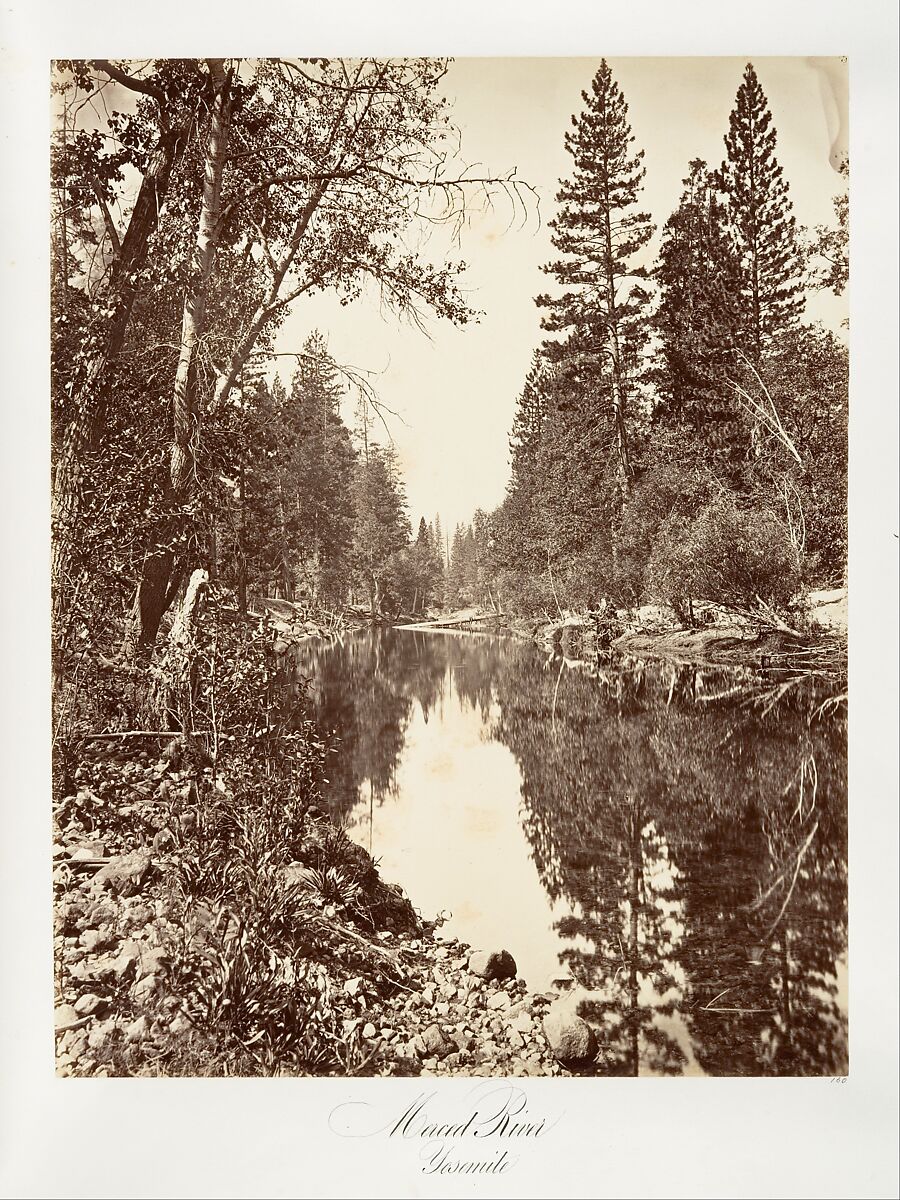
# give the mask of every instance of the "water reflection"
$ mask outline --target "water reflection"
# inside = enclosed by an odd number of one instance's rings
[[[574,988],[584,1015],[599,1028],[608,1074],[843,1074],[846,1070],[846,728],[842,710],[820,707],[827,694],[811,681],[773,681],[753,672],[624,661],[611,668],[589,671],[512,640],[380,630],[304,650],[297,667],[314,678],[317,722],[341,751],[331,756],[327,794],[335,815],[382,860],[383,873],[400,881],[423,912],[452,909],[450,931],[477,945],[497,941],[511,947],[530,986]]]

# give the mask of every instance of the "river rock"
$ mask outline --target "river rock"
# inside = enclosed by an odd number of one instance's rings
[[[79,844],[70,850],[70,858],[74,861],[89,861],[98,858],[103,858],[106,854],[106,847],[104,842],[98,840]]]
[[[571,1005],[557,1000],[546,1014],[543,1021],[543,1029],[551,1050],[558,1061],[566,1065],[576,1065],[586,1063],[595,1056],[597,1048],[596,1038],[593,1029],[575,1013]]]
[[[149,1030],[149,1023],[145,1015],[142,1015],[127,1025],[125,1032],[125,1039],[127,1043],[133,1043],[141,1041],[147,1037]]]
[[[511,954],[505,949],[488,951],[476,951],[471,954],[468,961],[469,971],[482,978],[488,980],[495,979],[500,980],[515,977],[517,969],[515,961]]]
[[[75,1012],[80,1016],[86,1016],[94,1014],[107,1005],[107,1002],[97,995],[89,992],[81,995],[76,1002],[74,1006]]]
[[[435,1023],[426,1028],[421,1036],[426,1055],[430,1057],[441,1058],[445,1057],[456,1049],[455,1045],[445,1037],[440,1027]]]
[[[56,1006],[54,1017],[55,1028],[60,1029],[71,1025],[79,1020],[79,1015],[74,1006],[67,1004]]]
[[[510,1023],[511,1027],[521,1034],[525,1035],[529,1035],[533,1032],[534,1022],[530,1013],[525,1010],[521,1010],[516,1014],[514,1018]]]
[[[85,950],[89,953],[101,952],[111,947],[115,942],[115,938],[110,930],[86,929],[80,936],[80,940]]]
[[[139,852],[134,852],[114,860],[97,872],[94,881],[97,886],[123,896],[129,896],[138,893],[151,872],[152,864],[149,857]]]
[[[110,965],[111,972],[121,979],[133,974],[136,974],[140,963],[141,955],[140,947],[136,941],[129,939],[123,943],[117,955]]]
[[[87,1043],[90,1048],[96,1050],[102,1048],[106,1043],[110,1033],[112,1026],[107,1024],[95,1025],[88,1033]]]
[[[132,990],[132,994],[135,1000],[141,1002],[147,1001],[156,991],[158,982],[157,975],[153,974],[149,974],[141,977],[134,985]]]

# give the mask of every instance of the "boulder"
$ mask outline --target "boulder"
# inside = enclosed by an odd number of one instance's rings
[[[597,1049],[596,1038],[592,1027],[576,1014],[571,1004],[558,1001],[551,1006],[543,1021],[543,1030],[550,1048],[557,1060],[565,1065],[585,1064],[595,1057]]]
[[[469,971],[483,979],[489,980],[493,979],[502,980],[515,977],[517,969],[515,961],[511,954],[505,949],[488,951],[476,951],[471,954],[468,961]]]

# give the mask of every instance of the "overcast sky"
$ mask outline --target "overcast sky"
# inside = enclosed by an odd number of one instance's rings
[[[459,330],[436,319],[429,324],[429,337],[379,311],[376,294],[344,308],[326,294],[296,305],[279,335],[278,350],[298,349],[309,330],[318,327],[326,336],[336,361],[375,372],[372,380],[383,402],[403,419],[387,419],[403,465],[412,520],[439,512],[446,528],[469,518],[477,506],[490,510],[502,500],[509,470],[508,436],[517,397],[534,351],[542,337],[534,295],[553,286],[540,267],[554,256],[546,221],[554,214],[557,180],[569,173],[571,160],[563,145],[564,134],[599,64],[600,59],[469,58],[453,62],[445,82],[462,136],[462,158],[500,172],[514,167],[540,194],[541,214],[508,228],[513,213],[501,200],[493,212],[475,217],[460,236],[460,253],[469,266],[465,284],[472,305],[483,313],[478,324]],[[625,95],[637,145],[645,150],[645,207],[659,228],[678,203],[688,162],[698,156],[717,166],[723,157],[723,138],[746,61],[742,58],[610,58],[612,70]],[[778,136],[777,153],[789,184],[796,217],[801,224],[833,223],[832,197],[842,187],[831,161],[838,162],[847,137],[845,68],[838,59],[754,58],[754,65],[771,107]],[[829,296],[817,300],[814,316],[840,330],[845,304]],[[444,243],[436,236],[423,252],[439,255]]]

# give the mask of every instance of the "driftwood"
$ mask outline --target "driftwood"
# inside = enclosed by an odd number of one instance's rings
[[[105,858],[78,858],[80,859],[68,858],[63,859],[56,865],[69,867],[74,870],[91,870],[96,871],[118,860],[114,858],[107,857]]]

